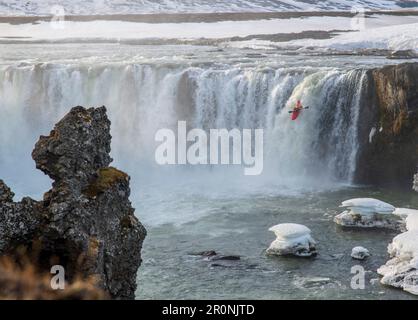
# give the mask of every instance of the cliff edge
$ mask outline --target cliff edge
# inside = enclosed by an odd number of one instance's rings
[[[403,64],[368,70],[368,87],[365,91],[364,104],[360,112],[359,134],[360,149],[355,182],[363,184],[382,185],[394,185],[406,188],[411,188],[414,175],[417,171],[418,159],[418,63],[407,63]],[[417,183],[414,188],[418,188]]]

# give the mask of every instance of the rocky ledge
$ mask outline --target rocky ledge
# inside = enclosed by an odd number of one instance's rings
[[[129,176],[123,172],[109,166],[112,160],[109,155],[111,139],[110,124],[105,107],[86,109],[80,106],[74,108],[58,123],[48,136],[41,136],[34,149],[32,155],[37,167],[54,180],[51,190],[45,193],[43,202],[24,197],[21,202],[13,202],[13,193],[5,183],[0,180],[0,254],[12,256],[23,247],[32,253],[36,251],[39,268],[49,271],[52,265],[62,265],[65,269],[66,280],[70,282],[75,279],[96,276],[98,286],[115,299],[133,299],[136,288],[136,275],[141,262],[141,253],[142,243],[146,235],[146,230],[136,218],[129,199],[130,193]]]
[[[368,78],[367,87],[364,91],[364,101],[362,105],[359,123],[359,138],[360,148],[356,176],[356,182],[362,184],[385,185],[395,185],[407,189],[411,188],[414,174],[417,173],[418,155],[418,63],[407,63],[369,70],[367,74]],[[415,188],[418,189],[417,177]]]

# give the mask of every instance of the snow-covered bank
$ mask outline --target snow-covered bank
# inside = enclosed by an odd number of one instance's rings
[[[300,48],[315,46],[322,48],[343,48],[345,42],[347,47],[351,42],[364,33],[356,31],[356,25],[352,25],[352,18],[345,16],[309,16],[285,19],[267,19],[234,21],[198,22],[164,23],[149,23],[141,21],[109,20],[97,20],[85,21],[66,20],[59,22],[52,22],[45,20],[27,23],[12,22],[6,19],[0,20],[0,41],[28,42],[35,41],[89,40],[114,41],[150,39],[169,39],[194,40],[198,39],[215,40],[225,40],[220,46],[240,47],[255,46],[275,48],[282,46]],[[356,42],[363,41],[363,46],[383,48],[388,47],[378,42],[387,37],[396,36],[396,42],[391,43],[391,47],[408,48],[409,38],[416,41],[411,26],[418,20],[418,16],[395,16],[378,14],[365,18],[365,25],[367,32],[363,34],[368,43],[362,38]],[[315,32],[334,32],[331,36],[335,36],[335,30],[350,32],[328,40],[312,40],[308,38],[315,38]],[[305,35],[302,40],[296,35],[304,32],[310,32],[313,36]],[[275,40],[273,35],[290,35],[279,40]],[[385,32],[382,36],[380,30],[384,31],[383,27],[390,27],[391,33]],[[246,37],[250,37],[254,39],[248,42]],[[374,38],[373,34],[382,38]],[[399,37],[399,33],[403,34],[403,37]],[[211,41],[216,45],[219,43]]]
[[[387,263],[378,269],[378,273],[383,276],[380,283],[402,289],[413,294],[418,295],[418,230],[411,230],[396,236],[388,247],[388,252],[391,258]]]
[[[295,0],[264,0],[260,1],[246,0],[232,0],[228,1],[222,0],[143,0],[139,1],[131,0],[106,1],[102,0],[85,1],[77,0],[66,0],[57,2],[53,0],[36,0],[28,2],[24,2],[17,0],[2,0],[0,3],[0,14],[5,15],[39,15],[51,14],[51,10],[58,4],[64,8],[67,14],[84,14],[135,13],[161,13],[184,12],[188,13],[195,12],[259,12],[282,11],[328,11],[351,10],[352,7],[361,7],[365,9],[376,10],[397,10],[418,7],[413,1],[407,1],[385,0],[381,1],[359,0],[350,1],[344,0],[309,1]]]
[[[53,24],[45,21],[34,24],[18,24],[0,23],[0,38],[13,38],[22,40],[51,40],[76,38],[81,39],[91,38],[104,39],[141,39],[148,38],[171,39],[218,39],[234,37],[243,37],[256,34],[295,33],[309,30],[326,31],[338,29],[350,29],[350,18],[344,17],[309,17],[302,20],[299,18],[246,21],[223,21],[211,23],[141,23],[122,21],[91,21],[87,22],[65,21],[60,24]]]
[[[289,42],[288,45],[305,48],[310,47],[338,51],[349,51],[378,49],[385,50],[413,50],[418,52],[418,23],[409,23],[411,24],[398,25],[376,28],[367,29],[360,31],[340,35],[331,39],[319,40],[297,40]]]

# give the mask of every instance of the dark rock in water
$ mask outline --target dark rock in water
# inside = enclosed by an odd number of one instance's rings
[[[134,211],[129,200],[130,191],[128,175],[108,165],[112,160],[109,155],[111,138],[110,131],[110,122],[107,117],[105,107],[86,109],[82,107],[75,107],[58,123],[48,136],[41,136],[32,154],[38,168],[55,180],[52,189],[45,194],[43,201],[39,202],[26,198],[18,203],[11,202],[12,193],[1,181],[0,186],[0,253],[11,252],[18,246],[30,246],[34,241],[38,244],[40,266],[48,270],[51,266],[51,261],[64,266],[68,280],[80,275],[86,277],[93,275],[98,276],[99,284],[112,298],[133,299],[136,288],[136,272],[141,263],[141,250],[146,231],[134,215]]]
[[[208,260],[213,261],[221,261],[219,260],[228,261],[235,261],[240,260],[240,256],[230,255],[215,255],[208,258],[210,259]]]
[[[410,190],[414,174],[417,173],[418,155],[418,63],[407,63],[398,65],[385,67],[368,71],[368,83],[360,112],[359,129],[359,140],[360,144],[355,182],[362,184],[383,185],[396,185]]]
[[[206,257],[215,256],[217,255],[216,251],[210,250],[206,251],[192,253],[189,253],[189,255],[197,256],[201,256]]]
[[[413,50],[398,50],[390,53],[387,57],[389,59],[413,59],[418,58],[418,57],[417,53]]]
[[[210,250],[206,251],[198,252],[194,253],[190,253],[190,255],[202,257],[204,261],[206,261],[211,262],[209,266],[212,267],[239,268],[246,268],[246,266],[241,266],[237,265],[237,261],[241,261],[241,257],[236,255],[222,255],[213,250]]]

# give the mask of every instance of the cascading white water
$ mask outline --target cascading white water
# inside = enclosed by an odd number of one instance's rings
[[[189,127],[210,128],[265,128],[264,176],[280,184],[304,185],[316,179],[345,182],[350,182],[355,169],[357,146],[357,123],[361,101],[364,72],[356,71],[250,68],[227,67],[223,68],[135,64],[110,64],[91,67],[79,65],[39,64],[2,67],[0,71],[0,176],[21,193],[35,195],[45,190],[48,180],[35,170],[30,155],[33,146],[39,135],[48,133],[56,121],[74,105],[93,106],[106,105],[112,122],[112,154],[119,166],[133,175],[139,172],[157,169],[154,159],[155,142],[154,135],[159,128],[176,128],[178,120],[187,120]],[[298,98],[308,107],[297,121],[290,121],[289,112]]]

